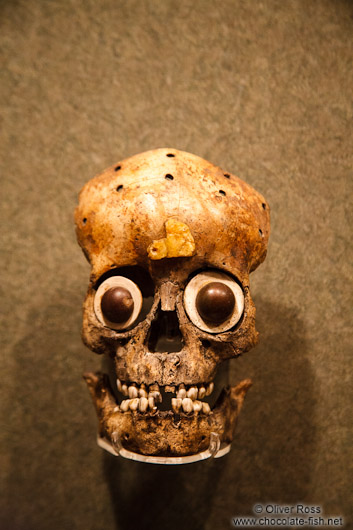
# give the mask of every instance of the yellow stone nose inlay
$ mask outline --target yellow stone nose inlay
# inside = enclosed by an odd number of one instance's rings
[[[147,250],[149,258],[152,260],[159,260],[165,258],[185,257],[192,256],[195,250],[195,243],[193,237],[189,228],[186,224],[174,219],[170,219],[165,223],[166,237],[162,239],[155,240],[149,245]]]

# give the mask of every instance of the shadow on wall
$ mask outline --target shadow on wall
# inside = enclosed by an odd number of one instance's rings
[[[232,370],[236,381],[251,376],[255,383],[245,403],[231,453],[226,457],[215,460],[180,466],[164,466],[138,463],[114,457],[106,453],[103,457],[104,470],[108,481],[116,520],[116,528],[120,530],[132,529],[179,530],[184,527],[199,530],[212,527],[210,517],[219,528],[229,528],[231,517],[238,514],[250,514],[253,504],[266,502],[293,503],[310,500],[311,459],[315,448],[315,434],[311,419],[314,411],[313,376],[307,354],[304,326],[292,309],[256,300],[261,309],[262,321],[257,321],[261,336],[261,347],[232,362]]]
[[[260,333],[260,345],[256,350],[239,359],[239,369],[237,361],[233,363],[233,370],[237,372],[237,377],[248,375],[253,379],[254,385],[249,394],[240,418],[240,423],[233,445],[234,455],[231,462],[232,474],[238,478],[237,490],[233,503],[234,514],[249,513],[254,505],[260,503],[296,504],[305,501],[309,504],[314,501],[311,495],[311,479],[314,463],[316,444],[315,409],[316,404],[314,375],[309,357],[310,348],[306,335],[305,323],[299,318],[295,308],[289,308],[280,304],[257,299],[255,301],[258,311],[257,327]]]

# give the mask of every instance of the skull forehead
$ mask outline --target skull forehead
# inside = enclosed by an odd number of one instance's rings
[[[220,261],[237,271],[238,275],[245,277],[261,263],[265,256],[269,230],[269,208],[264,198],[250,186],[238,178],[229,174],[225,175],[222,169],[194,155],[172,149],[160,149],[137,155],[122,162],[117,166],[109,168],[86,184],[81,192],[79,205],[76,211],[76,220],[78,240],[92,265],[92,275],[97,278],[112,266],[122,266],[135,263],[150,266],[147,249],[151,241],[165,237],[165,222],[170,218],[175,218],[188,225],[195,241],[197,261],[207,261],[218,266]]]

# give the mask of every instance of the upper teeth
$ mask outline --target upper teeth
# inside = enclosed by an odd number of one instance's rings
[[[139,391],[139,396],[142,397],[147,398],[148,395],[146,390],[144,389],[146,388],[140,388]]]
[[[208,396],[213,392],[214,388],[214,384],[212,381],[207,387],[206,392],[206,396]]]
[[[198,393],[198,396],[201,400],[206,394],[206,390],[204,386],[202,386],[204,385],[200,386]]]
[[[182,399],[186,397],[186,389],[184,388],[180,388],[177,393],[177,398],[181,398]]]
[[[157,402],[162,402],[162,400],[161,393],[157,391],[153,391],[151,392],[150,392],[148,396],[153,398]]]
[[[187,397],[193,400],[196,400],[198,396],[198,391],[197,387],[193,386],[192,387],[191,386],[187,392]]]
[[[157,409],[156,403],[162,402],[162,395],[158,384],[154,383],[148,387],[143,383],[139,385],[135,383],[128,385],[117,378],[116,384],[118,389],[124,396],[128,396],[128,399],[123,400],[120,405],[113,410],[118,411],[127,412],[127,410],[145,412],[148,410],[155,412]],[[176,387],[173,385],[168,385],[163,389],[167,392],[176,392],[176,397],[172,398],[172,408],[175,413],[179,413],[181,409],[186,413],[195,413],[202,412],[209,415],[211,409],[208,403],[200,401],[206,396],[208,396],[214,391],[214,382],[205,385],[201,384],[200,386],[190,385],[187,389],[185,384],[181,383]]]
[[[138,391],[136,387],[134,386],[129,386],[128,390],[128,394],[131,399],[133,398],[137,398],[138,394]]]

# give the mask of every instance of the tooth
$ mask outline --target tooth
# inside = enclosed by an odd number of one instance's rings
[[[149,386],[151,387],[149,388],[150,392],[153,391],[159,392],[159,385],[156,383],[153,384]]]
[[[120,411],[119,410],[119,406],[115,406],[117,407],[114,407],[113,411],[116,412]]]
[[[162,402],[162,397],[160,393],[161,392],[154,391],[153,392],[149,392],[149,394],[148,396],[153,398],[156,402]]]
[[[200,412],[202,409],[202,403],[199,401],[194,401],[193,404],[193,408],[194,412]]]
[[[131,399],[129,405],[130,410],[135,411],[136,411],[139,405],[139,399],[137,398],[133,398],[135,399]]]
[[[175,386],[173,385],[166,385],[165,388],[165,392],[170,393],[174,393],[175,391]]]
[[[137,398],[138,394],[138,391],[136,387],[132,385],[128,387],[128,394],[131,399],[136,398]]]
[[[128,395],[128,388],[126,384],[122,384],[121,392],[126,396]]]
[[[206,414],[210,414],[211,410],[209,404],[205,402],[202,402],[202,412]]]
[[[129,408],[129,406],[130,400],[123,400],[120,405],[120,408],[122,412],[127,412]]]
[[[139,409],[141,412],[145,412],[147,410],[148,404],[148,399],[145,397],[141,397],[139,400]]]
[[[149,396],[148,399],[148,405],[150,409],[154,409],[155,408],[155,404],[154,399],[152,396]]]
[[[198,395],[199,399],[200,399],[204,398],[206,394],[206,390],[204,386],[200,386],[198,393]]]
[[[182,405],[184,412],[188,413],[193,411],[193,404],[191,399],[186,397],[182,401]]]
[[[140,397],[143,398],[147,398],[148,395],[146,390],[145,389],[141,387],[138,392]]]
[[[206,392],[206,396],[208,396],[213,392],[214,388],[214,384],[212,381],[207,387]]]
[[[116,382],[118,390],[121,392],[122,392],[122,384],[119,378],[117,378]]]
[[[186,391],[185,386],[184,384],[180,384],[176,396],[177,398],[181,398],[182,399],[186,397]]]
[[[193,400],[196,400],[198,395],[198,392],[197,387],[193,386],[189,388],[187,392],[187,397]]]
[[[171,402],[172,404],[172,408],[174,412],[178,413],[182,405],[182,399],[178,398],[172,398]]]

